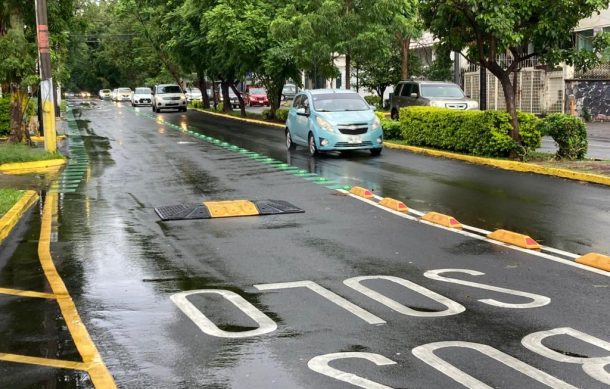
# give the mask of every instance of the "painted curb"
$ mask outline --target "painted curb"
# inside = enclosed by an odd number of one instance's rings
[[[14,205],[0,220],[0,244],[6,239],[23,216],[38,199],[38,194],[34,191],[25,191],[21,197]]]
[[[63,166],[67,161],[64,159],[52,159],[54,160],[35,161],[31,162],[17,163],[9,163],[0,165],[0,172],[7,173],[22,173],[37,172],[41,170],[50,168]]]
[[[40,143],[44,142],[44,137],[40,136],[31,136],[31,139],[33,142]],[[56,139],[59,140],[57,141],[63,140],[66,138],[65,135],[57,135]]]
[[[270,127],[285,128],[284,124],[268,122],[260,120],[244,118],[234,116],[221,113],[208,111],[200,109],[195,108],[191,108],[191,110],[208,114],[216,116],[221,117],[227,118],[254,124],[270,126]]]
[[[499,160],[488,158],[471,156],[450,152],[398,144],[385,141],[384,145],[389,148],[409,151],[415,153],[438,157],[443,157],[467,162],[480,165],[484,165],[511,171],[515,171],[525,173],[532,173],[563,178],[610,186],[610,177],[588,173],[583,173],[565,169],[555,168],[551,168],[523,162]]]

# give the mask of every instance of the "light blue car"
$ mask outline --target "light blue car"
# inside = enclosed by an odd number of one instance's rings
[[[303,91],[297,94],[288,115],[286,123],[286,145],[289,150],[294,150],[297,145],[306,146],[310,155],[314,156],[324,151],[370,150],[372,155],[379,155],[383,147],[383,133],[381,123],[374,111],[358,93],[347,90],[338,90],[323,89]]]

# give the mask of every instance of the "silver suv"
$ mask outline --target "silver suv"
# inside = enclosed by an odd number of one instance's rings
[[[176,109],[183,112],[187,112],[187,102],[186,97],[181,88],[175,84],[160,84],[153,87],[152,108],[153,112],[159,112],[163,109]]]
[[[474,110],[479,108],[478,102],[468,98],[464,94],[462,90],[457,84],[449,82],[427,81],[400,81],[395,87],[390,106],[391,112],[391,116],[394,120],[398,119],[400,108],[408,106],[428,106],[462,110]]]

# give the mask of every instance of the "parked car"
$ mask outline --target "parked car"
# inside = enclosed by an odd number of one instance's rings
[[[152,92],[151,88],[145,87],[136,87],[131,99],[132,106],[145,105],[152,105]]]
[[[314,156],[323,151],[369,150],[372,155],[379,155],[383,147],[383,133],[381,123],[374,111],[357,92],[346,90],[340,90],[321,89],[301,92],[296,96],[292,107],[289,111],[285,131],[287,148],[292,151],[298,145],[307,147],[310,155]]]
[[[428,106],[462,110],[473,110],[479,108],[478,102],[468,98],[457,84],[449,82],[425,81],[400,81],[395,88],[390,104],[391,117],[396,120],[399,116],[400,107],[413,106]]]
[[[283,100],[293,100],[295,97],[298,91],[296,85],[292,84],[285,84],[282,90],[282,96]]]
[[[81,91],[79,95],[80,95],[81,98],[90,98],[91,96],[91,94],[89,92],[85,91]]]
[[[109,89],[101,89],[98,93],[99,98],[102,100],[110,99],[111,97],[111,92],[113,92]]]
[[[249,86],[246,91],[245,98],[245,103],[251,107],[256,105],[265,106],[269,106],[269,102],[266,89],[261,87],[253,87]]]
[[[176,109],[183,112],[187,112],[187,102],[186,97],[181,88],[175,84],[160,84],[153,87],[152,108],[153,112],[161,112],[162,109]]]
[[[116,88],[112,90],[110,96],[111,101],[115,101],[117,93],[118,93],[118,89]]]
[[[194,101],[202,101],[202,93],[200,89],[198,88],[186,88],[185,91],[185,96],[187,100],[187,102]]]
[[[234,109],[239,108],[239,101],[238,97],[235,93],[232,88],[229,88],[229,95],[231,106]]]
[[[132,91],[130,88],[123,87],[121,88],[117,88],[113,98],[113,101],[131,101]]]

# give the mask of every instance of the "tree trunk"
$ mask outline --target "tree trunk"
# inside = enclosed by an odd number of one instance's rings
[[[409,74],[409,65],[410,43],[410,37],[405,38],[401,40],[401,80],[408,80]]]
[[[29,139],[28,133],[26,134],[23,118],[25,110],[24,104],[26,100],[24,93],[19,90],[15,90],[12,95],[10,106],[10,130],[9,143],[22,143],[25,139]]]
[[[221,79],[221,91],[223,99],[223,112],[228,113],[232,111],[230,101],[229,94],[228,89],[229,91],[229,82]]]
[[[350,88],[351,90],[351,55],[349,49],[348,51],[345,58],[346,67],[345,68],[345,89],[349,90]]]
[[[512,127],[511,136],[516,142],[520,143],[519,128],[516,106],[516,97],[513,86],[510,79],[510,74],[504,73],[499,79],[501,83],[505,97],[506,106],[507,110],[511,117],[511,123]]]
[[[209,97],[207,94],[207,84],[205,72],[201,71],[197,71],[198,79],[198,86],[202,93],[202,102],[203,108],[208,109],[210,108],[210,104]]]
[[[234,82],[233,81],[230,85],[231,88],[236,95],[238,99],[240,108],[240,113],[241,117],[247,117],[247,113],[245,109],[245,103],[243,99],[242,95],[237,89]],[[231,106],[230,99],[229,101],[229,106]],[[232,106],[231,109],[232,111]]]

